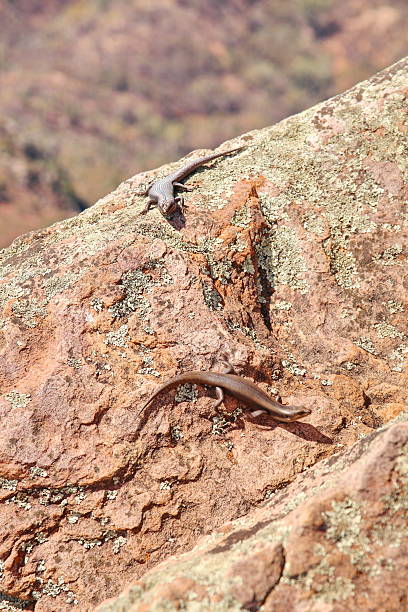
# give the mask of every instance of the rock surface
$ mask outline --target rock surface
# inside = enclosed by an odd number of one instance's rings
[[[274,492],[266,503],[248,516],[226,524],[201,540],[192,551],[163,563],[129,588],[119,597],[98,607],[98,612],[153,612],[161,610],[178,610],[210,612],[229,610],[242,610],[270,612],[304,611],[377,610],[398,611],[408,609],[406,585],[408,562],[407,514],[408,508],[408,423],[403,422],[373,433],[357,443],[350,449],[321,462],[301,475],[283,491]]]
[[[20,238],[0,254],[0,412],[3,429],[0,441],[0,569],[0,605],[27,606],[39,612],[90,610],[169,557],[192,549],[200,536],[213,533],[214,547],[231,545],[231,552],[219,550],[217,570],[232,583],[224,592],[212,587],[205,565],[185,579],[175,564],[174,577],[148,573],[168,582],[166,593],[149,578],[132,588],[122,609],[149,610],[165,597],[177,604],[188,593],[213,609],[254,610],[264,600],[264,609],[337,610],[377,579],[376,602],[393,585],[390,568],[402,571],[402,546],[380,555],[373,525],[377,516],[380,531],[399,522],[398,482],[402,475],[402,425],[382,433],[348,474],[341,472],[329,491],[316,490],[316,498],[308,501],[310,485],[290,484],[287,511],[298,505],[293,518],[299,529],[290,531],[279,505],[285,487],[310,467],[331,456],[355,443],[404,411],[407,382],[403,363],[407,350],[405,270],[407,170],[406,109],[408,60],[402,61],[346,93],[271,127],[246,134],[225,146],[246,144],[242,152],[203,167],[186,181],[195,189],[186,195],[187,215],[167,220],[156,211],[140,217],[144,199],[135,195],[143,185],[177,166],[135,176],[80,216]],[[240,373],[289,403],[307,406],[314,412],[302,422],[282,425],[265,416],[253,417],[233,399],[226,398],[224,415],[213,411],[214,391],[189,387],[161,395],[147,410],[140,407],[158,383],[188,369],[214,369],[226,357]],[[260,522],[269,543],[258,543],[245,562],[234,557],[247,536],[226,523],[239,517],[242,525],[257,525],[257,512],[284,521],[278,531]],[[367,571],[348,534],[350,520],[354,530],[361,522],[370,550]],[[201,554],[197,548],[187,557],[197,564]],[[357,477],[367,474],[367,492]],[[381,451],[390,459],[380,463]]]

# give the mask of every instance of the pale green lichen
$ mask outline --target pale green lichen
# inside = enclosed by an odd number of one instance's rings
[[[5,399],[9,402],[14,409],[21,409],[26,407],[31,401],[31,394],[27,393],[23,393],[15,391],[11,391],[4,395]]]
[[[0,488],[7,490],[14,491],[17,489],[18,482],[17,480],[13,480],[2,478],[0,478]]]
[[[161,481],[159,485],[159,490],[170,490],[172,487],[172,483],[169,481]]]
[[[14,504],[23,509],[28,511],[32,508],[31,504],[28,500],[28,495],[22,492],[19,492],[14,496],[10,498],[6,499],[4,503],[9,504]]]
[[[399,265],[403,266],[403,261],[400,261],[398,258],[401,254],[403,250],[401,245],[397,244],[386,249],[381,253],[376,255],[372,257],[373,262],[384,266]]]
[[[227,257],[217,260],[210,255],[207,255],[207,264],[209,269],[209,273],[210,277],[214,280],[219,280],[223,284],[228,284],[230,280],[233,268],[231,260]]]
[[[261,209],[268,223],[272,226],[278,221],[285,221],[289,220],[289,216],[284,210],[290,203],[287,198],[285,194],[281,194],[277,196],[272,196],[265,193],[260,193],[259,197]]]
[[[292,308],[292,304],[283,300],[278,300],[272,304],[272,308],[276,310],[287,311],[288,311]]]
[[[358,553],[358,560],[361,560],[362,551],[356,551],[354,548],[356,540],[360,537],[361,527],[363,519],[363,513],[361,504],[351,499],[347,499],[343,501],[333,501],[331,505],[332,509],[323,513],[326,526],[326,538],[333,541],[341,552],[346,553],[352,556]]]
[[[240,227],[245,228],[249,226],[251,221],[248,206],[244,204],[244,206],[237,210],[235,212],[231,220],[231,224]]]
[[[142,358],[142,367],[138,369],[138,373],[152,375],[156,377],[160,377],[160,372],[154,367],[154,360],[150,349],[141,344],[140,351]]]
[[[325,230],[325,222],[323,216],[318,214],[311,211],[309,211],[304,214],[303,219],[303,225],[306,231],[314,233],[318,235],[322,235]]]
[[[374,329],[375,329],[379,338],[384,338],[388,337],[393,338],[403,338],[405,335],[393,326],[393,325],[383,322],[374,325]]]
[[[406,366],[406,356],[408,353],[408,347],[406,344],[402,344],[397,347],[389,354],[389,360],[398,362],[392,367],[392,370],[398,372],[402,372],[405,364]]]
[[[102,546],[103,542],[100,540],[96,538],[90,539],[80,538],[77,542],[87,550],[91,550],[98,546]]]
[[[394,224],[384,223],[380,225],[382,230],[395,233],[399,233],[401,230],[401,225],[397,224]]]
[[[70,357],[67,360],[67,365],[75,369],[80,369],[82,365],[82,360],[78,358]]]
[[[237,234],[237,235],[234,241],[232,241],[229,245],[229,252],[232,253],[236,252],[239,253],[243,252],[248,249],[248,245],[246,241],[243,238],[241,234]]]
[[[281,582],[298,588],[302,587],[309,591],[312,590],[315,592],[315,599],[329,603],[346,600],[354,594],[354,584],[349,578],[336,576],[336,568],[330,565],[326,558],[326,549],[320,544],[315,544],[314,549],[314,554],[322,557],[320,561],[307,571],[307,573],[296,577],[291,577],[289,564],[286,564],[283,576]]]
[[[65,291],[77,282],[82,275],[82,272],[78,272],[74,273],[69,273],[59,276],[55,274],[49,278],[43,281],[42,285],[45,294],[47,298],[47,302],[53,298],[56,295]]]
[[[91,307],[94,308],[97,312],[101,312],[103,309],[103,303],[101,299],[99,298],[93,298],[91,301]]]
[[[127,543],[127,538],[126,538],[122,536],[119,536],[113,540],[112,551],[114,554],[118,554],[123,546]]]
[[[244,272],[248,273],[246,274],[254,275],[255,273],[255,267],[250,256],[248,255],[245,260],[242,266]]]
[[[25,325],[30,328],[34,328],[38,325],[39,319],[45,318],[46,314],[45,308],[46,303],[45,299],[39,302],[35,297],[30,299],[19,299],[14,302],[12,308],[15,315],[20,318]]]
[[[256,331],[252,328],[247,327],[231,321],[227,319],[227,326],[229,330],[233,332],[235,331],[239,331],[243,334],[251,339],[256,347],[259,349],[268,351],[268,353],[271,353],[271,348],[262,343],[257,336]]]
[[[48,477],[48,474],[46,470],[37,466],[34,466],[30,468],[30,479],[35,479],[38,477],[44,478]]]
[[[231,422],[227,420],[224,416],[220,415],[217,415],[212,418],[212,434],[221,436],[224,435],[231,425]]]
[[[356,341],[355,340],[355,344],[363,349],[368,352],[374,355],[377,355],[378,353],[371,339],[367,337],[362,337]]]
[[[170,432],[171,438],[173,442],[177,442],[181,440],[184,436],[184,435],[180,427],[176,426],[173,426]]]
[[[398,312],[402,312],[404,311],[404,307],[402,303],[398,301],[391,299],[386,302],[385,305],[391,314],[395,314]]]
[[[208,308],[213,311],[222,310],[223,306],[223,301],[221,296],[217,290],[209,283],[203,281],[202,285],[202,289],[204,301]]]
[[[358,367],[358,364],[353,362],[343,362],[341,365],[341,367],[345,368],[345,369],[350,371]]]
[[[356,313],[358,313],[360,309],[358,308],[354,309],[354,310],[350,308],[344,308],[340,313],[340,317],[343,318],[353,320],[356,318]]]
[[[52,579],[48,579],[41,591],[42,595],[45,595],[50,597],[55,598],[61,595],[66,595],[65,603],[76,605],[79,603],[74,593],[69,586],[65,584],[64,576],[60,576],[55,583]]]
[[[188,383],[180,385],[177,389],[175,396],[175,400],[177,403],[186,402],[194,402],[197,400],[198,394],[197,386],[195,384]]]
[[[296,376],[305,376],[307,371],[306,368],[303,367],[296,363],[295,359],[293,355],[288,355],[288,359],[282,359],[281,363],[284,368],[289,372]]]
[[[120,347],[126,348],[128,346],[127,341],[128,327],[125,323],[117,330],[112,332],[108,332],[104,340],[105,344]]]
[[[355,258],[352,252],[333,248],[327,252],[331,260],[331,270],[335,278],[338,285],[346,289],[360,288],[360,281],[358,277],[356,262]]]
[[[286,285],[294,289],[299,289],[301,293],[306,293],[308,289],[308,284],[304,277],[307,267],[302,251],[301,245],[296,233],[291,227],[281,226],[265,235],[256,249],[259,265],[265,272],[271,287],[275,288],[280,285]]]
[[[126,292],[126,297],[118,301],[109,308],[109,312],[116,318],[121,318],[128,317],[132,312],[138,311],[141,318],[145,319],[148,313],[151,309],[149,301],[142,295],[146,290],[151,288],[154,284],[151,275],[146,274],[140,270],[134,270],[126,272],[122,277],[121,282]]]
[[[72,512],[67,518],[68,523],[72,524],[76,524],[80,519],[82,515],[78,513]]]

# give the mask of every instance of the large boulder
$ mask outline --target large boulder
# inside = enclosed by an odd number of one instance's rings
[[[399,498],[403,467],[403,425],[386,430],[371,444],[356,446],[369,454],[353,464],[324,490],[301,484],[304,471],[328,457],[357,443],[403,412],[406,395],[406,290],[403,275],[406,257],[407,135],[406,119],[408,63],[405,59],[351,90],[272,127],[250,132],[222,146],[246,145],[237,155],[219,159],[189,176],[186,215],[165,219],[156,209],[141,217],[144,198],[136,194],[156,176],[163,176],[188,160],[133,177],[81,215],[20,238],[0,254],[0,406],[1,598],[11,606],[35,606],[36,612],[91,610],[161,562],[192,549],[185,566],[184,557],[170,561],[168,579],[161,566],[133,588],[121,610],[159,610],[163,598],[171,608],[253,610],[263,601],[273,610],[310,610],[371,609],[388,594],[391,607],[401,594],[389,573],[403,571],[403,530],[397,548],[380,553],[387,530],[400,529]],[[289,404],[303,405],[313,412],[301,422],[280,425],[268,416],[253,416],[237,401],[227,397],[223,413],[213,411],[213,392],[193,386],[162,394],[145,410],[143,403],[160,382],[187,370],[217,369],[222,359],[229,359],[237,372]],[[279,503],[291,481],[287,511],[296,506],[292,531]],[[358,531],[369,549],[366,564],[352,538]],[[265,536],[251,547],[251,531]],[[193,548],[203,534],[214,534],[205,543]],[[276,528],[256,513],[281,521]],[[228,522],[239,518],[244,528]]]

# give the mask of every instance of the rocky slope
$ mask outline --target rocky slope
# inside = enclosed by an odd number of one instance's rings
[[[211,147],[241,132],[271,124],[347,88],[407,54],[408,4],[403,0],[344,0],[340,3],[329,0],[226,0],[219,2],[172,0],[62,0],[58,1],[16,0],[0,3],[0,113],[14,148],[2,154],[7,142],[0,127],[0,201],[0,247],[7,246],[15,235],[44,225],[78,210],[67,202],[67,192],[89,205],[134,172],[176,159],[196,147]],[[51,184],[50,194],[41,200],[35,184],[25,179],[26,156],[19,151],[34,147],[50,162],[37,164],[38,183],[49,185],[50,163],[63,170],[64,186]]]
[[[335,455],[299,477],[283,491],[276,491],[263,506],[245,517],[226,524],[201,540],[191,552],[169,559],[129,588],[117,598],[98,607],[98,612],[154,612],[164,610],[181,610],[207,612],[220,612],[225,610],[275,612],[315,610],[333,611],[358,610],[385,610],[389,612],[406,610],[408,603],[405,585],[408,566],[407,512],[408,508],[408,424],[404,422],[374,433],[357,443],[348,451]]]
[[[368,609],[389,591],[392,607],[402,600],[390,571],[403,572],[405,539],[401,518],[406,449],[405,426],[399,424],[375,437],[378,428],[403,413],[406,397],[406,246],[407,144],[406,113],[408,59],[404,60],[345,93],[272,127],[248,133],[222,146],[246,145],[237,155],[210,163],[188,179],[187,214],[167,220],[155,210],[141,217],[144,198],[136,195],[142,185],[176,167],[178,163],[135,176],[81,215],[19,239],[0,254],[0,411],[3,430],[0,440],[0,524],[1,601],[11,608],[25,605],[40,612],[91,610],[135,580],[144,578],[118,602],[116,610],[160,610],[162,599],[170,599],[169,609],[256,610],[263,601],[263,610],[341,610],[344,605]],[[191,369],[214,369],[226,357],[241,374],[288,403],[307,406],[313,413],[302,422],[282,425],[265,416],[252,417],[239,402],[227,397],[223,414],[213,411],[213,391],[189,386],[160,396],[147,410],[140,410],[149,393],[173,374]],[[386,547],[384,530],[395,528],[397,549]],[[194,551],[152,571],[155,565],[187,551]],[[362,559],[363,545],[370,553]]]

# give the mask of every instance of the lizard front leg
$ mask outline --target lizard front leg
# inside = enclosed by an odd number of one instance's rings
[[[229,374],[234,372],[234,368],[233,367],[229,362],[225,360],[221,360],[220,363],[223,367],[221,370],[221,373],[224,374]]]
[[[140,212],[139,214],[143,214],[147,213],[150,209],[156,205],[156,202],[149,198],[146,204]]]
[[[177,196],[174,200],[174,201],[180,208],[183,213],[187,207],[184,202],[184,197],[182,196]]]

